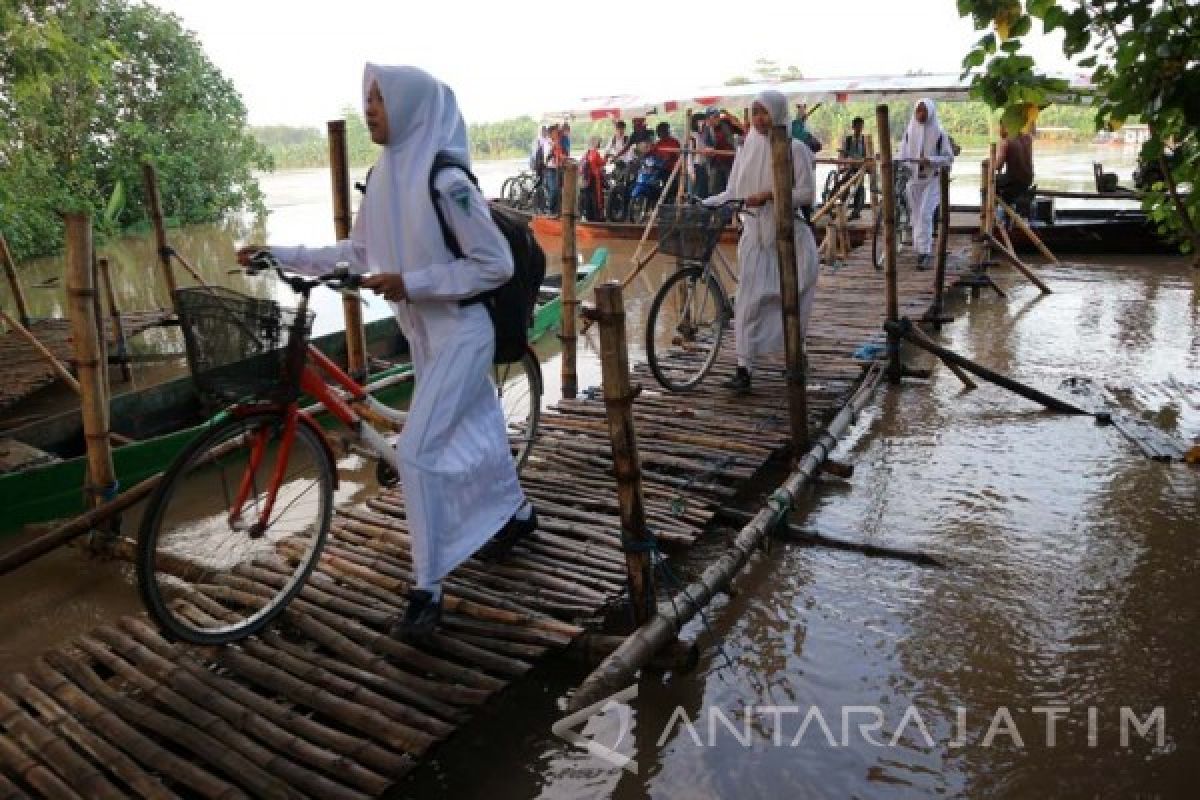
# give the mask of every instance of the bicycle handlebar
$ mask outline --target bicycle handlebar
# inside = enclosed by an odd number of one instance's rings
[[[318,286],[322,286],[339,291],[359,289],[364,276],[350,272],[346,267],[340,267],[329,273],[317,276],[304,275],[287,270],[269,250],[260,250],[250,258],[250,265],[242,269],[249,275],[256,275],[265,271],[273,271],[285,283],[297,293],[306,294]]]

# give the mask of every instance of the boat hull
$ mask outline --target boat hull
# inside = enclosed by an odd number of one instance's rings
[[[82,488],[86,481],[86,458],[82,453],[82,434],[78,412],[72,412],[5,433],[9,437],[67,457],[61,461],[0,476],[0,536],[12,534],[26,526],[80,514],[85,510]],[[178,454],[208,423],[188,376],[158,386],[114,398],[111,428],[138,440],[113,450],[113,460],[120,490],[128,488],[164,470]],[[368,350],[376,357],[393,358],[407,354],[407,345],[393,317],[367,324]],[[530,341],[536,341],[561,322],[561,301],[556,297],[539,305],[529,332]],[[374,395],[388,405],[403,405],[411,398],[412,381],[396,382]],[[578,286],[581,292],[593,283],[607,259],[607,250],[599,247],[579,275]],[[337,361],[345,364],[345,332],[339,332],[314,340],[314,344]],[[409,364],[402,364],[371,376],[372,381],[411,373]],[[327,414],[319,414],[316,419],[326,428],[338,424]]]

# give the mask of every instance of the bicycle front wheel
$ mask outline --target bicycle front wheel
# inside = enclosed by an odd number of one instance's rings
[[[299,423],[289,438],[284,412],[273,409],[227,419],[190,444],[174,462],[151,497],[139,533],[137,559],[138,586],[147,609],[170,637],[201,645],[224,644],[254,634],[273,620],[299,591],[320,556],[331,522],[336,467],[318,433]],[[269,514],[264,514],[276,475],[280,477]]]
[[[651,371],[662,386],[671,391],[687,391],[698,385],[715,363],[729,319],[729,304],[723,289],[714,275],[699,266],[681,268],[667,280],[652,300],[646,330],[646,351]]]
[[[504,414],[511,451],[518,471],[523,467],[535,442],[539,425],[542,393],[542,380],[540,366],[534,353],[527,351],[520,362],[493,365],[493,377]]]

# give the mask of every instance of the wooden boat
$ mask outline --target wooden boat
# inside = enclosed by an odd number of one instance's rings
[[[646,226],[629,223],[595,222],[580,221],[576,223],[576,234],[578,242],[593,244],[609,240],[641,240]],[[562,223],[559,217],[529,215],[534,234],[542,238],[560,238],[562,234]],[[869,232],[865,232],[851,225],[848,229],[852,245],[856,246],[868,240]],[[720,241],[724,244],[736,244],[740,235],[739,231],[731,226],[726,228],[722,233]],[[653,225],[647,238],[648,246],[652,246],[658,240],[658,225]],[[820,223],[815,232],[818,245],[823,238],[825,228]]]
[[[1057,254],[1160,254],[1178,253],[1178,246],[1158,235],[1155,225],[1142,210],[1135,209],[1063,209],[1055,211],[1053,223],[1035,220],[1030,225],[1051,251]],[[1035,252],[1034,246],[1018,228],[1012,231],[1013,244],[1019,251]]]
[[[0,474],[0,535],[11,534],[28,524],[44,522],[83,513],[86,469],[81,418],[77,410],[8,430],[0,441],[0,447],[41,455],[42,460],[17,471]],[[185,445],[197,436],[208,419],[188,375],[154,387],[114,397],[111,402],[111,429],[136,441],[113,449],[113,460],[120,486],[127,488],[165,469]],[[367,351],[374,358],[392,360],[407,353],[407,344],[392,316],[366,325]],[[545,282],[529,337],[533,342],[558,326],[561,318],[561,275],[549,275]],[[371,376],[371,383],[380,387],[371,393],[387,404],[406,403],[412,391],[411,366],[401,362]],[[590,287],[607,260],[607,249],[596,248],[589,263],[580,267],[577,284],[580,293]],[[340,363],[345,363],[345,332],[337,332],[313,339],[313,344]],[[335,423],[326,414],[317,418],[328,427]]]

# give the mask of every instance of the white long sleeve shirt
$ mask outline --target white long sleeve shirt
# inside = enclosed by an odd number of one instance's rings
[[[507,241],[492,220],[488,204],[480,192],[461,170],[449,168],[440,171],[434,183],[438,191],[438,205],[449,228],[457,239],[463,258],[457,258],[446,248],[446,260],[402,272],[409,302],[442,301],[457,301],[497,288],[511,278],[514,268],[511,251]],[[279,261],[298,272],[323,275],[343,263],[360,275],[369,271],[364,237],[358,236],[357,226],[351,237],[323,247],[270,245],[270,249]],[[441,231],[436,228],[429,233],[441,240]]]

